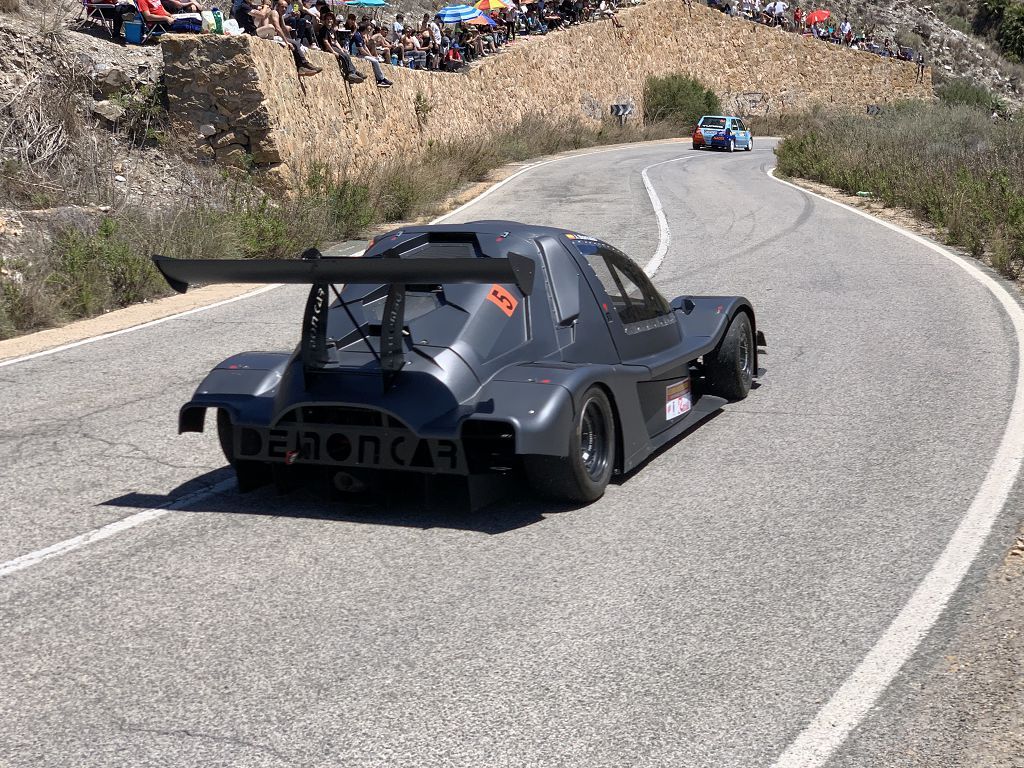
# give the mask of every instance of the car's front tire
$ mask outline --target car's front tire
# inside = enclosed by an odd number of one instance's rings
[[[702,146],[697,143],[693,143],[692,147],[693,147],[694,150],[700,150]]]
[[[533,488],[543,495],[562,501],[588,503],[595,501],[603,495],[614,470],[616,438],[616,428],[613,410],[606,394],[600,387],[593,386],[585,392],[570,435],[565,457],[536,455],[523,456],[528,480]]]
[[[754,336],[749,316],[744,312],[738,312],[731,322],[726,333],[716,349],[703,357],[703,366],[705,377],[705,385],[708,393],[732,401],[745,399],[751,388],[754,374],[755,354]]]
[[[745,149],[745,151],[752,151],[753,147],[753,139],[752,137],[748,139],[747,145]]]

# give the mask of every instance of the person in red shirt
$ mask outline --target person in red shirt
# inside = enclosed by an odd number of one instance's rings
[[[147,24],[154,25],[161,25],[164,29],[168,29],[173,20],[173,16],[164,8],[160,0],[137,0],[137,6],[140,13]]]

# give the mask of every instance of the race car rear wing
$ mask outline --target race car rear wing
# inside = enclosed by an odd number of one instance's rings
[[[512,253],[503,258],[471,257],[418,257],[408,258],[390,257],[386,251],[384,256],[367,258],[351,257],[340,258],[316,257],[297,260],[250,260],[178,259],[156,255],[152,257],[155,265],[172,289],[180,293],[186,292],[192,283],[259,283],[318,284],[352,283],[367,284],[478,283],[514,283],[525,296],[531,293],[534,279],[534,262],[530,258]]]
[[[403,337],[406,285],[429,283],[513,283],[526,296],[532,292],[535,268],[534,260],[511,252],[500,258],[470,256],[401,258],[398,254],[429,240],[429,234],[415,236],[401,245],[402,250],[385,250],[381,256],[325,258],[316,249],[309,249],[300,260],[237,260],[177,259],[156,255],[152,257],[155,265],[173,290],[186,293],[191,283],[215,283],[219,282],[308,284],[312,286],[304,315],[301,351],[304,367],[307,372],[323,368],[329,361],[326,333],[330,286],[336,283],[385,284],[389,286],[381,327],[379,360],[386,390],[405,364]],[[363,341],[377,355],[365,334]],[[347,305],[340,301],[343,310],[349,312]]]

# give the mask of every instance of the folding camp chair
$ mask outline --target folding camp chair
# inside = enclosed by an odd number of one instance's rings
[[[130,44],[140,45],[144,45],[151,39],[158,38],[168,30],[164,25],[156,24],[149,24],[142,16],[141,12],[138,12],[137,5],[133,2],[136,6],[136,14],[134,19],[124,25],[126,42]]]
[[[76,20],[75,29],[79,29],[87,24],[99,24],[113,40],[114,35],[113,28],[113,16],[115,12],[116,4],[112,2],[108,3],[95,2],[91,0],[81,0],[80,12]]]

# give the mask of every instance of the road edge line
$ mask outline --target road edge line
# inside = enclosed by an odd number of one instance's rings
[[[1003,434],[989,469],[973,500],[945,547],[903,607],[867,654],[810,722],[773,763],[773,768],[821,768],[863,721],[934,626],[959,587],[982,548],[1015,486],[1024,458],[1024,309],[1002,284],[977,265],[939,245],[900,226],[776,177],[774,167],[766,172],[773,180],[875,222],[924,246],[960,267],[990,292],[1003,308],[1009,318],[1017,336],[1017,374],[1014,398]]]
[[[174,511],[219,494],[235,484],[235,479],[230,479],[186,495],[164,506],[146,509],[105,525],[15,558],[0,564],[0,578],[4,577],[33,566],[52,558],[66,554],[163,516]]]

